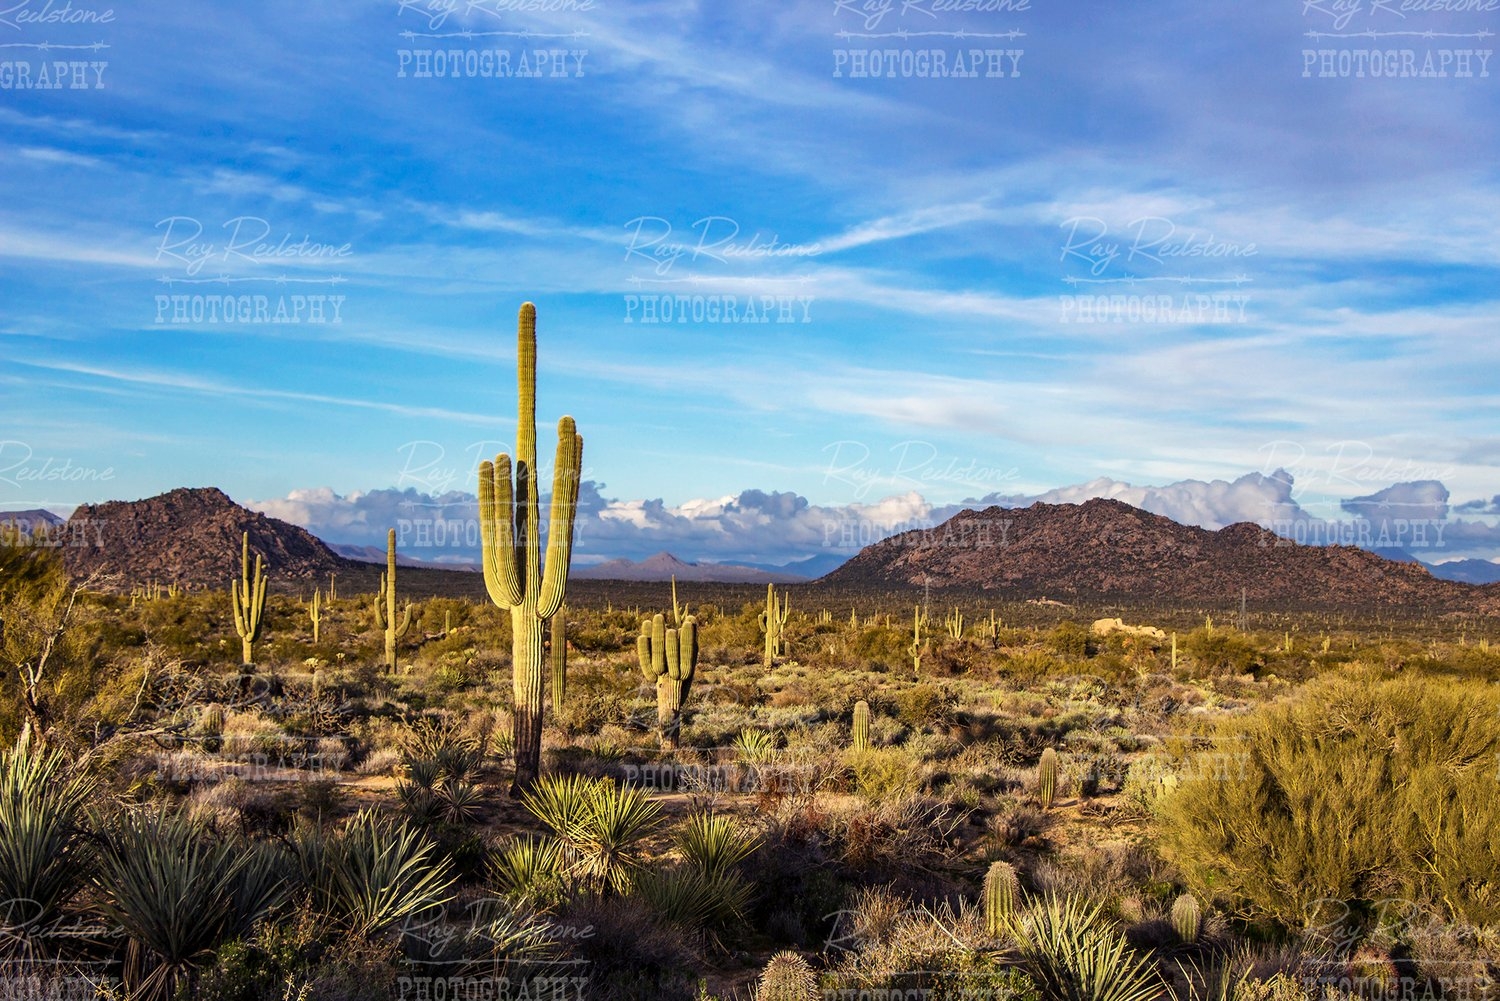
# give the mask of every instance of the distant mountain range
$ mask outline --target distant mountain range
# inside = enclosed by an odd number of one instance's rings
[[[771,570],[745,564],[685,562],[663,551],[637,563],[627,559],[613,560],[587,567],[574,567],[570,574],[572,578],[588,580],[665,581],[673,578],[685,582],[753,583],[803,583],[811,579],[807,576]]]
[[[1500,583],[1500,564],[1480,559],[1465,559],[1431,566],[1427,569],[1436,577],[1448,580],[1481,585],[1496,583]]]
[[[0,525],[15,525],[26,536],[33,536],[39,527],[50,532],[58,526],[65,524],[66,520],[46,509],[33,509],[11,512],[0,512]]]
[[[327,543],[331,551],[343,558],[359,562],[385,565],[387,561],[387,554],[384,547],[364,546],[349,544]],[[401,553],[398,545],[397,562],[398,566],[420,567],[469,572],[478,572],[483,569],[479,564],[464,562],[444,562],[420,560]]]
[[[1500,608],[1500,588],[1483,588],[1436,578],[1419,563],[1395,562],[1358,548],[1300,546],[1247,522],[1214,531],[1183,525],[1114,500],[1096,499],[1082,503],[964,511],[935,529],[907,532],[869,546],[822,580],[829,585],[857,587],[923,586],[1004,589],[1021,594],[1091,598],[1129,597],[1186,602],[1245,597],[1252,602],[1282,606],[1377,606],[1479,611]]]
[[[1457,561],[1428,569],[1403,552],[1380,554],[1353,548],[1299,546],[1246,522],[1215,531],[1183,525],[1111,499],[1083,503],[964,511],[937,528],[904,533],[865,548],[849,561],[828,553],[782,567],[766,564],[687,562],[663,551],[642,561],[617,560],[586,567],[575,564],[571,576],[583,580],[716,582],[750,584],[806,582],[816,577],[835,587],[945,586],[1005,590],[1019,596],[1134,598],[1189,602],[1245,596],[1254,602],[1296,606],[1399,606],[1439,610],[1500,611],[1500,565],[1481,560]],[[29,531],[45,524],[71,573],[98,570],[114,575],[120,588],[153,581],[223,589],[238,571],[241,532],[249,532],[252,550],[265,555],[276,588],[297,589],[339,573],[341,582],[372,584],[384,559],[383,548],[327,545],[300,527],[243,508],[215,488],[181,488],[146,500],[81,506],[65,523],[47,511],[0,513],[0,522],[13,520]],[[398,557],[398,562],[422,574],[471,573],[478,568]]]

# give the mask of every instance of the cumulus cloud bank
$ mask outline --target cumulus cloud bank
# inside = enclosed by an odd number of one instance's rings
[[[749,489],[736,495],[667,504],[663,499],[618,499],[605,496],[603,484],[588,480],[581,487],[575,534],[575,560],[581,565],[621,557],[638,560],[664,550],[693,561],[736,561],[780,565],[814,557],[851,556],[863,547],[905,530],[934,527],[966,508],[1021,507],[1036,503],[1080,503],[1093,498],[1113,498],[1174,520],[1215,530],[1239,522],[1253,522],[1287,535],[1323,526],[1324,532],[1309,531],[1308,541],[1341,541],[1393,548],[1416,537],[1390,538],[1391,524],[1421,522],[1431,527],[1410,550],[1424,561],[1436,562],[1468,555],[1492,556],[1500,545],[1500,529],[1479,520],[1449,519],[1448,490],[1435,479],[1400,483],[1372,494],[1343,501],[1342,508],[1354,518],[1329,531],[1294,500],[1294,476],[1280,468],[1270,475],[1252,472],[1232,481],[1187,480],[1162,486],[1137,485],[1106,478],[1029,495],[994,493],[955,504],[932,505],[916,489],[867,502],[820,506],[795,493]],[[480,559],[476,496],[456,490],[433,494],[408,487],[338,495],[326,487],[293,491],[284,498],[248,502],[250,507],[304,527],[331,543],[383,547],[386,529],[395,528],[402,553],[430,562],[473,563]],[[1498,513],[1500,498],[1456,505],[1453,511],[1472,515]]]

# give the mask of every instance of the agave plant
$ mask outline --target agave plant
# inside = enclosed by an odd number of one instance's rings
[[[393,825],[369,811],[361,811],[338,833],[330,835],[312,827],[299,828],[294,840],[303,879],[311,891],[316,906],[357,936],[371,937],[398,922],[449,902],[455,878],[448,860],[439,857],[436,844],[409,824]]]
[[[1071,897],[1063,899],[1049,898],[1031,907],[1014,925],[1023,968],[1047,998],[1059,1001],[1153,1001],[1161,996],[1165,986],[1144,958],[1133,953],[1122,934],[1101,915],[1101,907]]]
[[[99,908],[128,937],[124,978],[132,997],[148,999],[171,997],[185,979],[191,994],[200,966],[211,958],[214,949],[231,936],[246,933],[285,898],[285,888],[279,874],[283,866],[271,848],[252,848],[216,839],[184,811],[124,814],[107,839],[96,878],[101,897]]]
[[[48,928],[85,882],[93,853],[78,820],[95,783],[70,770],[62,753],[40,747],[24,732],[14,749],[0,757],[0,898],[7,902],[0,914],[0,940],[11,955],[38,955],[52,952],[37,932]]]

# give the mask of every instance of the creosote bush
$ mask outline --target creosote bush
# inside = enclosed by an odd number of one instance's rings
[[[1297,695],[1221,727],[1218,754],[1229,755],[1233,768],[1192,770],[1160,800],[1162,848],[1204,896],[1227,898],[1243,915],[1267,915],[1292,930],[1322,925],[1330,912],[1393,896],[1426,902],[1451,919],[1481,926],[1500,920],[1500,859],[1494,852],[1493,832],[1500,829],[1500,797],[1496,797],[1496,768],[1500,758],[1500,694],[1493,689],[1428,678],[1378,681],[1367,676],[1317,680]]]

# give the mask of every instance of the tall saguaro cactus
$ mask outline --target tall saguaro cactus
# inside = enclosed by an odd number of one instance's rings
[[[920,606],[915,606],[913,625],[913,641],[907,651],[914,663],[914,675],[920,676],[921,661],[926,649],[927,637],[925,631],[927,623],[927,616]]]
[[[320,590],[315,588],[308,607],[308,611],[313,633],[313,641],[316,645],[320,640],[320,628],[322,616]]]
[[[540,748],[543,718],[544,627],[564,602],[580,478],[583,441],[571,416],[559,420],[545,568],[541,559],[539,496],[536,464],[535,389],[536,360],[535,307],[529,302],[522,305],[518,320],[518,391],[519,401],[514,484],[511,457],[504,452],[479,466],[480,515],[485,583],[492,602],[511,613],[513,644],[513,730],[516,771],[511,796],[517,798],[539,778]]]
[[[384,631],[385,645],[385,663],[388,670],[394,672],[397,666],[396,651],[397,641],[405,636],[411,626],[412,614],[412,602],[408,601],[398,626],[396,616],[397,607],[396,590],[397,563],[396,554],[396,531],[392,529],[387,532],[387,571],[382,575],[379,589],[374,602],[374,610],[377,627]]]
[[[790,613],[790,598],[789,593],[778,600],[775,590],[774,584],[768,584],[765,609],[757,616],[758,624],[765,635],[764,656],[765,666],[772,667],[775,659],[783,653],[783,631]]]
[[[232,579],[231,592],[235,629],[242,641],[242,664],[253,664],[253,644],[260,637],[266,596],[266,579],[261,555],[256,553],[253,575],[249,564],[248,531],[242,534],[241,577],[237,580]]]
[[[684,618],[679,629],[667,628],[664,615],[658,614],[651,619],[643,621],[641,634],[637,641],[639,663],[646,680],[656,682],[661,749],[676,749],[680,735],[682,706],[687,697],[696,666],[698,647],[695,618],[690,614]]]

